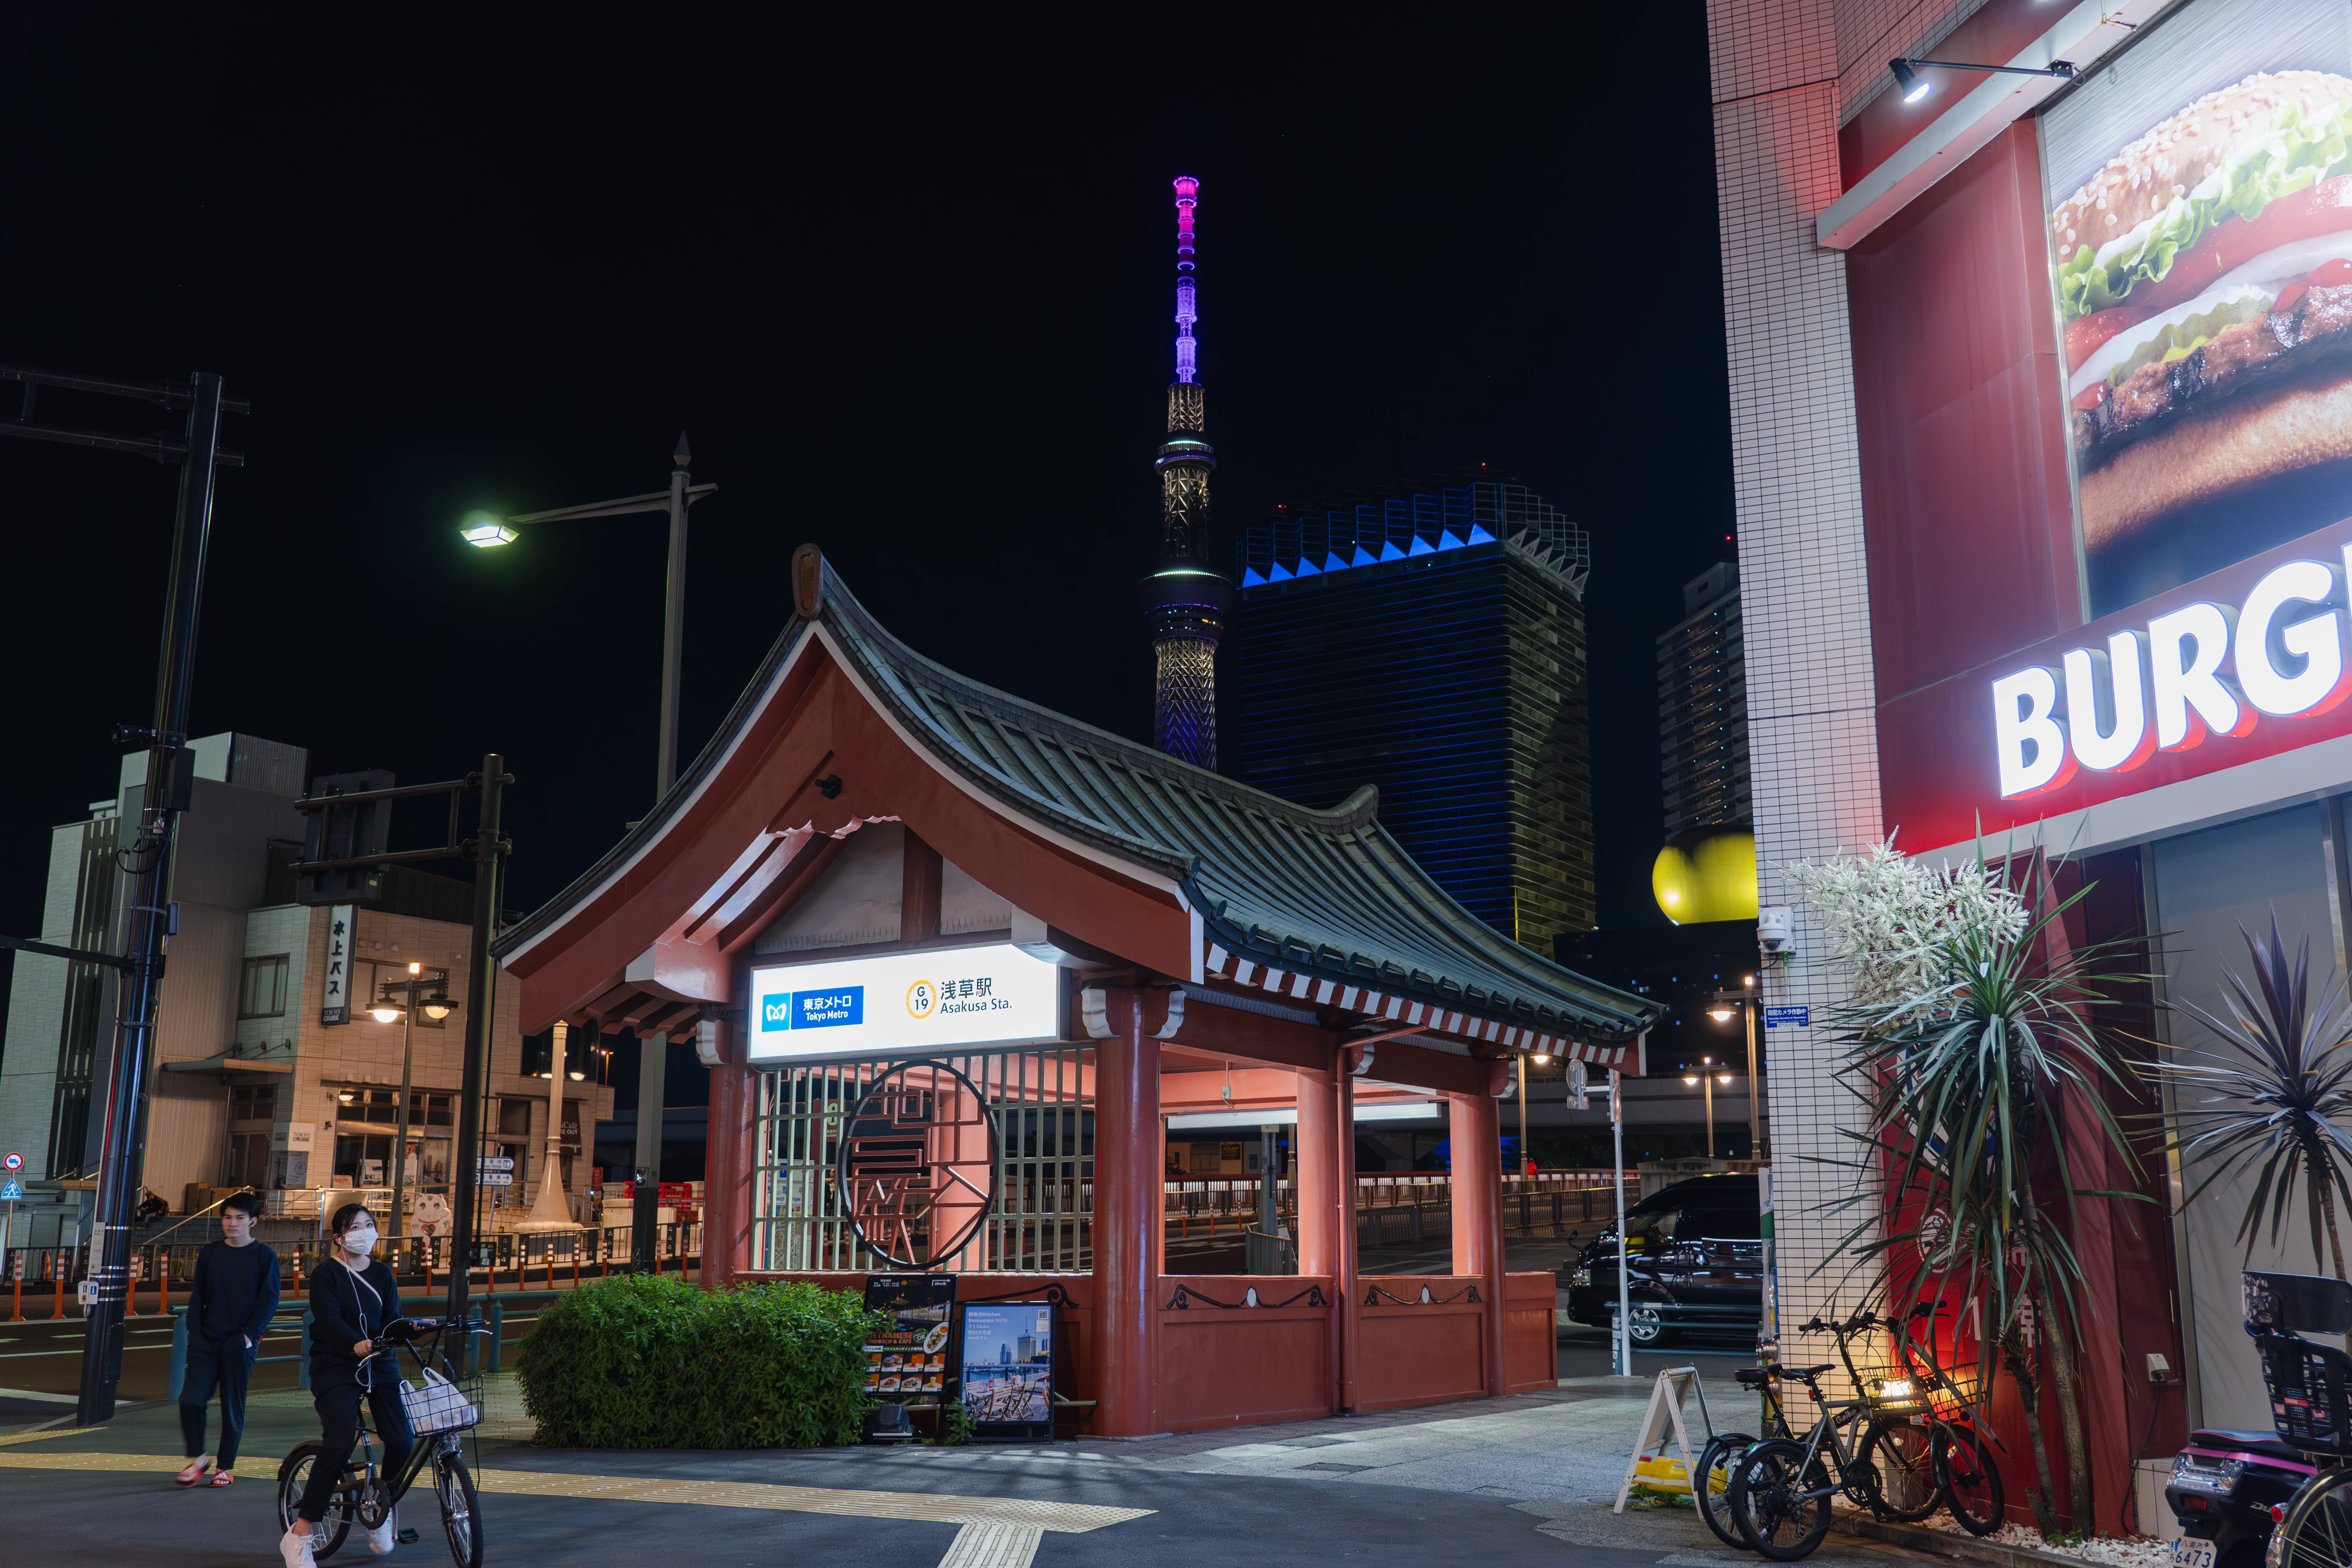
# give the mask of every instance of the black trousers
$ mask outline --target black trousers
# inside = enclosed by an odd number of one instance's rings
[[[233,1469],[243,1433],[248,1384],[257,1352],[246,1344],[241,1334],[235,1334],[218,1346],[191,1336],[179,1401],[186,1457],[193,1458],[204,1454],[209,1404],[217,1386],[222,1410],[222,1437],[216,1455],[218,1470]]]
[[[296,1512],[302,1520],[315,1523],[321,1519],[357,1444],[359,1411],[364,1397],[383,1451],[378,1472],[388,1483],[397,1476],[414,1451],[415,1439],[400,1398],[398,1376],[389,1370],[376,1371],[373,1390],[365,1390],[350,1382],[314,1389],[314,1407],[322,1424],[323,1452],[312,1468]]]

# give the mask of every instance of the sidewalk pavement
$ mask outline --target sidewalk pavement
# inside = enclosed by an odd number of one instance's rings
[[[1749,1560],[1717,1543],[1691,1510],[1610,1510],[1650,1387],[1645,1380],[1588,1377],[1514,1397],[1147,1441],[740,1452],[590,1451],[532,1448],[513,1375],[491,1379],[476,1447],[489,1562],[707,1568],[789,1559],[808,1568],[932,1568],[936,1564],[1102,1564],[1124,1568],[1212,1568],[1290,1560],[1601,1568],[1718,1568]],[[178,1493],[169,1480],[180,1462],[176,1411],[164,1401],[128,1408],[105,1429],[0,1437],[0,1501],[14,1557],[28,1562],[184,1568],[270,1563],[277,1460],[317,1428],[306,1394],[280,1390],[254,1396],[239,1485],[225,1492]],[[1885,1564],[1925,1561],[1882,1544],[1832,1537],[1819,1561]],[[438,1562],[444,1551],[430,1500],[413,1496],[405,1521],[423,1533],[399,1562]],[[1720,1424],[1746,1413],[1734,1384],[1708,1383],[1709,1404]]]

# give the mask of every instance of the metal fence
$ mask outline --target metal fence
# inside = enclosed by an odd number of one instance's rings
[[[997,1151],[992,1172],[993,1207],[973,1240],[953,1258],[930,1265],[950,1271],[1085,1272],[1092,1268],[1093,1052],[1089,1047],[1053,1046],[941,1058],[975,1085],[997,1130]],[[887,1268],[856,1237],[836,1180],[843,1127],[874,1084],[898,1064],[870,1062],[785,1068],[757,1075],[751,1266],[760,1269],[863,1271]],[[911,1179],[918,1193],[934,1177],[921,1173]]]

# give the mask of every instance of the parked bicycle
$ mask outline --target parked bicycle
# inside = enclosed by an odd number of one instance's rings
[[[1891,1325],[1866,1310],[1839,1323],[1814,1318],[1797,1331],[1832,1333],[1841,1360],[1860,1393],[1850,1400],[1826,1401],[1818,1380],[1837,1363],[1759,1369],[1765,1387],[1774,1381],[1800,1384],[1821,1411],[1803,1438],[1773,1436],[1722,1460],[1729,1470],[1723,1507],[1743,1545],[1774,1560],[1794,1561],[1816,1550],[1832,1521],[1834,1500],[1842,1495],[1883,1521],[1916,1521],[1952,1501],[1938,1469],[1937,1454],[1947,1454],[1944,1468],[1963,1482],[1964,1507],[1979,1508],[1987,1486],[1998,1503],[1998,1472],[1987,1482],[1976,1470],[1991,1471],[1975,1431],[1937,1413],[1923,1391],[1908,1334],[1896,1333],[1897,1364],[1866,1372],[1853,1360],[1852,1340]],[[1714,1477],[1703,1460],[1698,1484],[1713,1488]],[[1782,1402],[1772,1402],[1781,1426],[1787,1426]]]
[[[2250,1272],[2242,1275],[2246,1331],[2255,1341],[2279,1439],[2304,1454],[2317,1468],[2271,1516],[2277,1521],[2264,1554],[2265,1568],[2337,1568],[2352,1560],[2352,1467],[2344,1462],[2352,1457],[2352,1359],[2345,1351],[2305,1338],[2303,1332],[2342,1334],[2352,1329],[2352,1285],[2334,1278]],[[2214,1562],[2212,1540],[2188,1535],[2181,1543],[2202,1551],[2180,1553],[2181,1561]],[[2168,1496],[2183,1489],[2178,1467]]]
[[[413,1337],[404,1343],[388,1343],[366,1358],[400,1374],[404,1351],[415,1363],[415,1378],[402,1380],[402,1399],[417,1442],[397,1477],[380,1476],[364,1404],[361,1406],[358,1450],[345,1468],[320,1520],[311,1527],[311,1555],[323,1560],[342,1545],[354,1521],[369,1531],[381,1528],[425,1468],[432,1468],[434,1489],[449,1547],[458,1568],[480,1568],[484,1532],[473,1479],[464,1453],[464,1438],[481,1418],[482,1379],[452,1361],[451,1349],[462,1353],[467,1337],[491,1331],[480,1320],[407,1319]],[[313,1439],[297,1446],[283,1460],[278,1473],[278,1507],[281,1528],[291,1531],[313,1468],[321,1461],[325,1445]],[[397,1539],[413,1543],[416,1531],[404,1529]]]

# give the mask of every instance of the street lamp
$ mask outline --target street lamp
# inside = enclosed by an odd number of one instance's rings
[[[1712,1057],[1702,1058],[1702,1071],[1697,1074],[1685,1074],[1683,1080],[1686,1087],[1704,1086],[1706,1147],[1706,1158],[1715,1159],[1715,1129],[1713,1114],[1713,1096],[1715,1088],[1718,1082],[1727,1087],[1732,1082],[1732,1075],[1727,1072],[1717,1073],[1712,1070],[1714,1067]]]
[[[447,981],[446,971],[432,978],[425,977],[421,962],[409,962],[406,980],[382,983],[376,1005],[371,1010],[371,1016],[378,1024],[404,1023],[403,1068],[396,1121],[391,1223],[391,1236],[396,1238],[402,1235],[406,1149],[412,1083],[414,1016],[420,1008],[435,1020],[445,1019],[450,1010],[446,991]],[[420,1000],[416,992],[425,987],[437,988],[437,994]],[[389,1000],[393,993],[402,994],[402,1005],[394,1005]]]
[[[1760,1112],[1757,1027],[1757,975],[1746,974],[1740,990],[1718,990],[1712,994],[1708,1016],[1717,1023],[1727,1023],[1736,1011],[1743,1016],[1746,1038],[1750,1158],[1766,1158]]]
[[[666,512],[669,527],[662,687],[657,750],[657,800],[667,795],[674,783],[688,510],[692,502],[717,491],[716,483],[689,484],[690,450],[682,432],[673,454],[674,468],[667,490],[598,502],[510,516],[478,511],[468,515],[459,531],[467,543],[481,548],[501,547],[516,541],[520,525],[582,519]]]

